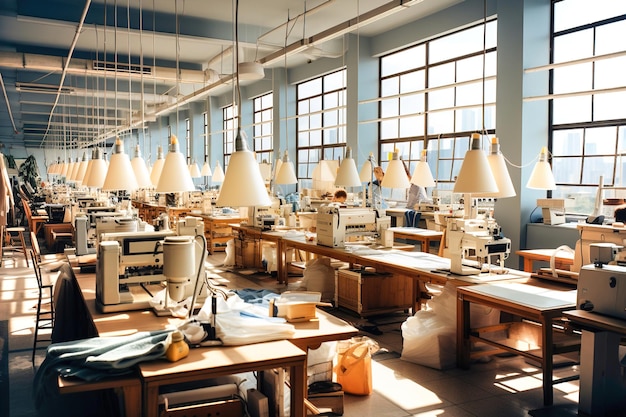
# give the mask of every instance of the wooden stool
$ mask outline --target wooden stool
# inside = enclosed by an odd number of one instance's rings
[[[27,247],[25,241],[24,235],[25,229],[24,227],[5,227],[5,240],[6,244],[5,249],[8,250],[18,251],[22,253],[26,256]]]

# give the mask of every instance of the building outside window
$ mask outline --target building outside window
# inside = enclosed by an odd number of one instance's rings
[[[258,163],[263,161],[272,162],[273,146],[273,93],[268,93],[254,99],[253,102],[253,148],[256,154]]]
[[[223,163],[225,172],[227,166],[231,155],[235,150],[234,145],[234,140],[236,136],[236,132],[238,125],[237,110],[235,105],[231,105],[223,108],[223,131],[222,129],[223,137],[223,150],[224,156]]]
[[[343,158],[345,153],[346,137],[346,70],[342,69],[335,72],[306,81],[297,85],[297,176],[303,188],[310,188],[312,184],[312,171],[321,159],[329,160]]]
[[[495,112],[497,57],[497,20],[492,20],[380,57],[380,89],[381,93],[379,109],[380,151],[380,165],[385,169],[393,151],[397,149],[411,173],[424,148],[428,149],[428,161],[439,190],[451,190],[469,145],[472,133],[481,132],[485,135],[495,135]],[[404,191],[392,195],[389,190],[385,190],[387,198],[404,199]],[[487,137],[483,136],[485,150],[488,145]]]
[[[624,178],[626,165],[626,75],[624,69],[626,63],[626,2],[606,0],[591,2],[580,0],[552,1],[552,49],[551,64],[550,139],[549,146],[557,189],[551,193],[554,198],[569,198],[569,211],[588,215],[594,210],[597,187],[602,176],[604,185],[619,187],[626,186]],[[604,198],[625,198],[626,194],[622,191],[604,191]],[[613,214],[608,206],[607,214]]]

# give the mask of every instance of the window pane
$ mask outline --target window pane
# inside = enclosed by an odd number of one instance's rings
[[[582,161],[582,157],[576,157],[564,158],[552,157],[552,164],[555,182],[566,184],[579,184],[580,180]]]
[[[412,68],[421,67],[425,65],[425,45],[423,44],[395,53],[385,57],[381,61],[381,75],[384,77],[388,75],[396,74],[402,72],[404,72]]]
[[[626,3],[621,1],[609,0],[596,0],[592,1],[586,0],[570,0],[556,3],[555,4],[555,20],[554,24],[556,32],[588,23],[602,20],[614,16],[620,15],[626,13]]]
[[[585,157],[584,162],[582,184],[598,184],[600,176],[603,176],[605,184],[613,184],[614,156],[608,157]]]
[[[556,37],[554,41],[554,62],[556,63],[574,60],[580,58],[584,58],[593,55],[593,31],[589,29]]]
[[[570,130],[564,130],[554,131],[553,135],[552,154],[553,156],[576,155],[581,155],[583,148],[583,129],[574,129]]]
[[[396,116],[399,115],[399,101],[396,97],[392,99],[382,100],[380,106],[381,117],[385,118],[386,117]]]
[[[591,121],[591,98],[589,95],[584,97],[559,98],[553,100],[553,124],[560,124],[578,122],[586,122]]]
[[[626,92],[617,92],[613,93],[598,94],[594,96],[594,120],[598,121],[603,120],[622,119],[626,118],[626,105],[617,105],[617,103],[626,103]]]
[[[400,119],[400,137],[414,137],[419,135],[423,135],[423,118],[419,116],[404,118]]]
[[[347,73],[344,71],[339,71],[328,75],[324,77],[324,91],[329,91],[336,90],[340,89],[344,87],[346,83],[345,77]]]
[[[441,112],[429,113],[428,122],[428,134],[435,134],[435,132],[452,132],[454,129],[454,111],[443,111]]]
[[[454,63],[447,63],[449,64],[440,65],[430,68],[428,72],[429,76],[429,87],[436,87],[440,86],[453,84],[455,81],[455,67]]]
[[[321,94],[322,93],[321,88],[322,90],[322,82],[321,78],[317,78],[298,85],[298,99],[302,99]]]
[[[381,121],[381,140],[399,137],[398,128],[399,128],[397,120],[392,120],[388,121]]]
[[[591,63],[587,63],[583,64],[575,65],[554,69],[554,93],[557,94],[579,91],[589,90],[593,88],[592,80],[593,82],[593,67]]]
[[[616,149],[616,134],[617,132],[615,127],[603,127],[599,128],[592,128],[586,129],[585,136],[585,143],[584,152],[585,156],[592,155],[599,155],[614,154]]]
[[[381,85],[381,97],[383,97],[391,95],[395,95],[399,93],[399,83],[400,77],[394,77],[388,79],[382,80]]]

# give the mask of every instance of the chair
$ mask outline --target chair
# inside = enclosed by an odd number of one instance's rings
[[[55,313],[53,296],[54,298],[54,279],[52,274],[43,274],[34,251],[31,249],[29,251],[35,274],[37,281],[39,294],[38,297],[34,335],[31,361],[34,365],[36,351],[39,343],[48,342],[52,342],[52,332],[54,325]],[[41,330],[50,330],[50,336],[42,337],[39,332]]]
[[[15,252],[19,252],[23,253],[26,261],[27,261],[27,248],[24,237],[25,227],[1,227],[2,231],[2,240],[0,243],[1,247],[0,251],[0,255],[4,256],[4,251],[7,250]],[[2,261],[0,256],[0,266]]]
[[[31,244],[31,248],[36,259],[40,267],[45,265],[48,271],[52,271],[54,269],[58,269],[63,263],[67,262],[67,257],[63,254],[50,254],[42,255],[40,249],[39,242],[36,236],[34,231],[30,231],[29,234]]]
[[[46,215],[33,215],[30,207],[29,202],[23,195],[21,199],[28,225],[29,229],[35,232],[35,235],[38,235],[43,226],[50,218]]]
[[[404,214],[404,226],[407,227],[412,227],[417,228],[419,227],[419,223],[421,216],[421,212],[413,210],[406,210]]]

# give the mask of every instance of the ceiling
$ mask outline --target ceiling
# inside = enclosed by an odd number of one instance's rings
[[[21,147],[51,147],[80,146],[109,138],[131,126],[138,127],[189,102],[231,91],[234,63],[235,1],[212,0],[0,0],[0,150]],[[374,36],[411,22],[462,1],[454,0],[240,0],[238,18],[239,61],[257,61],[266,68],[298,66],[310,60],[341,57],[344,51],[343,34],[358,31],[359,36]]]

